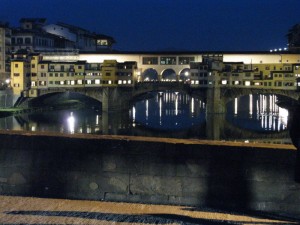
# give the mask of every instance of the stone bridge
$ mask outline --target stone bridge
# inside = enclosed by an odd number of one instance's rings
[[[215,113],[223,113],[226,111],[225,107],[227,103],[235,98],[245,95],[254,94],[275,94],[280,96],[284,96],[290,99],[297,100],[299,99],[300,93],[293,90],[291,90],[247,88],[209,87],[198,87],[196,88],[192,87],[188,84],[181,82],[141,82],[134,85],[135,86],[121,87],[96,87],[74,88],[60,88],[40,90],[40,96],[45,94],[67,92],[76,92],[85,95],[102,102],[102,111],[110,111],[118,109],[129,109],[131,100],[138,98],[143,95],[152,92],[174,91],[175,92],[184,92],[195,97],[200,98],[205,100],[207,104],[208,112]]]

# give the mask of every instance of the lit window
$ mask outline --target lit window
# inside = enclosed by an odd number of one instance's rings
[[[75,81],[73,79],[71,82],[71,85],[75,85]]]
[[[123,84],[126,84],[128,82],[125,80],[123,80]]]
[[[81,85],[83,83],[82,80],[77,80],[77,84]]]
[[[122,84],[122,80],[118,80],[118,84]]]
[[[128,80],[128,84],[131,84],[131,80]]]
[[[95,84],[100,84],[100,79],[96,79],[95,82]]]
[[[109,79],[108,84],[112,84],[112,81],[110,80]]]
[[[235,85],[239,85],[239,81],[235,81],[234,83]]]
[[[191,84],[194,84],[196,82],[193,80],[191,80]]]
[[[249,81],[245,81],[245,86],[250,86],[251,82]]]
[[[64,81],[60,81],[60,85],[64,85]]]
[[[92,84],[91,80],[87,80],[87,82],[86,80],[87,84]]]
[[[227,80],[222,80],[221,84],[222,82],[222,85],[226,85],[227,84]]]
[[[36,82],[34,81],[32,81],[31,84],[32,87],[35,87],[36,86]]]
[[[197,80],[196,79],[195,84],[199,84],[199,80]]]

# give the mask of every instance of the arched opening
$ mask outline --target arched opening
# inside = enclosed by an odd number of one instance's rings
[[[184,82],[188,82],[190,79],[191,74],[190,73],[190,69],[188,68],[186,68],[182,70],[179,75],[179,80]]]
[[[157,81],[159,80],[157,71],[155,69],[151,68],[147,69],[142,73],[141,78],[139,81],[143,82],[147,81],[145,82],[150,81]]]
[[[172,69],[167,69],[163,71],[162,74],[162,81],[171,82],[177,81],[177,77],[176,72]]]

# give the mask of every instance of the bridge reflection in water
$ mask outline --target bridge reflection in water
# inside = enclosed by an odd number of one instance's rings
[[[289,114],[287,110],[276,105],[277,95],[264,94],[256,95],[247,95],[231,100],[226,106],[227,113],[220,113],[216,114],[208,111],[207,103],[202,99],[190,96],[184,93],[178,92],[167,91],[165,92],[153,92],[133,104],[131,108],[128,112],[100,112],[89,109],[55,111],[51,112],[38,113],[0,119],[0,128],[12,130],[48,131],[66,133],[86,133],[124,135],[169,137],[178,138],[189,138],[219,140],[254,141],[291,143],[287,129],[287,126]]]

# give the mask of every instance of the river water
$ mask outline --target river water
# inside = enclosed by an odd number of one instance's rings
[[[199,139],[245,141],[285,143],[291,143],[287,129],[288,125],[289,113],[287,110],[276,105],[277,95],[248,95],[236,98],[226,104],[226,113],[222,114],[207,113],[206,109],[206,105],[203,100],[195,98],[183,93],[173,92],[161,92],[159,93],[152,93],[152,97],[135,102],[131,108],[125,112],[113,112],[105,113],[91,109],[67,110],[54,111],[41,113],[25,114],[15,117],[0,118],[0,129],[15,130],[22,130],[40,132],[49,131],[53,132],[66,133],[104,134],[121,135],[150,136]]]

